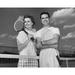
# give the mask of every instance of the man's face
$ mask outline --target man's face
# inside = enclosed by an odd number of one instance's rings
[[[47,14],[43,14],[42,16],[41,14],[41,23],[46,26],[47,25],[49,25],[49,18]]]

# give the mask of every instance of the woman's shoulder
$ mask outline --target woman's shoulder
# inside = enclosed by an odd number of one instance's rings
[[[26,36],[25,32],[23,31],[21,31],[19,32],[17,37],[22,37],[22,39],[25,35]]]
[[[24,31],[22,30],[20,31],[18,32],[20,33],[24,33]]]
[[[21,34],[25,32],[23,31],[19,31],[18,35],[19,34]]]
[[[20,31],[18,34],[17,38],[15,38],[21,42],[21,43],[25,41],[27,38],[28,40],[27,36],[24,31]]]

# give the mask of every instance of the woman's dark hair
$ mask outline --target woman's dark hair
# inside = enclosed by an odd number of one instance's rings
[[[23,22],[25,18],[30,18],[33,23],[33,27],[35,23],[33,16],[27,15],[25,16],[24,17]]]
[[[42,12],[40,15],[40,19],[43,14],[47,14],[50,19],[50,14],[47,12]]]
[[[24,31],[27,35],[29,34],[25,31],[24,26],[24,19],[26,18],[30,18],[33,23],[33,27],[35,23],[33,16],[28,15],[24,15],[23,20],[23,26],[22,30],[19,31]]]

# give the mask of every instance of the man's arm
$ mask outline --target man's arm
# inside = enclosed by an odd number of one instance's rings
[[[57,34],[55,34],[53,38],[48,40],[42,41],[42,48],[49,48],[47,47],[57,48],[58,46],[57,42],[58,44],[59,35]]]
[[[56,34],[52,36],[54,37],[51,39],[42,41],[42,44],[52,44],[50,45],[57,43],[58,43],[59,36],[60,35]]]
[[[37,42],[36,47],[40,49],[49,48],[50,47],[55,48],[59,47],[58,46],[57,42],[58,44],[59,35],[58,34],[55,34],[53,38],[48,40],[42,41],[40,41],[42,40],[38,38]]]

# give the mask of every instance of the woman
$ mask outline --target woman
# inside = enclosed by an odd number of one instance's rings
[[[19,53],[20,55],[25,55],[25,56],[36,56],[36,50],[34,45],[34,34],[35,34],[36,30],[31,27],[35,24],[34,20],[32,16],[24,16],[23,23],[24,23],[23,28],[21,31],[20,30],[16,39],[17,39],[18,50],[19,50]],[[29,62],[31,59],[30,60],[29,59],[25,59],[24,62],[22,62],[22,60],[19,60],[19,63],[18,66],[24,67],[24,66],[27,66],[26,62]],[[37,60],[34,61],[37,63]],[[23,63],[23,64],[22,64]],[[31,66],[31,65],[30,66]]]

